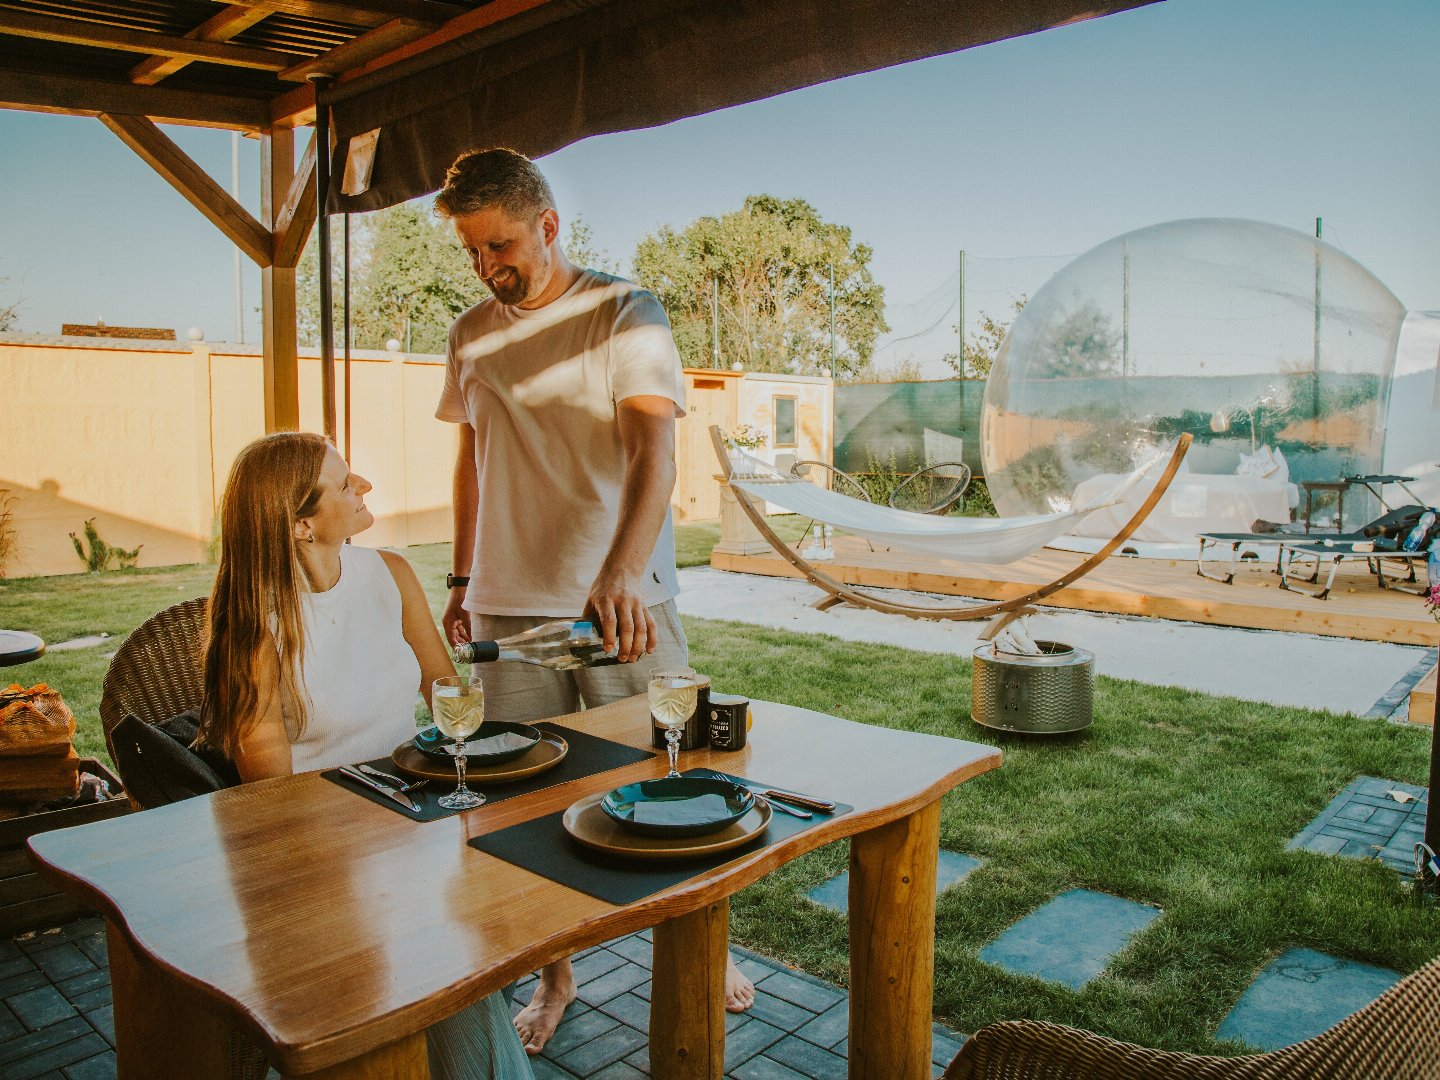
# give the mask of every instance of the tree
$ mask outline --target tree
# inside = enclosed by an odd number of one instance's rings
[[[1028,369],[1028,377],[1046,377],[1087,378],[1110,374],[1119,367],[1120,332],[1115,329],[1106,313],[1094,301],[1086,300],[1072,310],[1054,318],[1040,329],[1036,336],[1035,357]]]
[[[21,307],[24,301],[24,297],[19,297],[12,301],[0,300],[0,332],[8,331],[14,326],[18,318]],[[10,279],[0,276],[0,287],[7,285]]]
[[[749,370],[805,374],[830,374],[830,274],[834,272],[836,367],[839,377],[855,377],[870,365],[877,336],[885,330],[883,288],[870,276],[871,247],[853,242],[850,228],[825,222],[808,201],[753,194],[740,209],[720,217],[701,217],[679,232],[667,225],[639,242],[634,259],[635,278],[658,296],[668,315],[685,365],[701,367],[713,365],[712,305],[718,306],[721,363],[741,362]]]
[[[593,234],[590,226],[578,213],[569,223],[568,236],[564,246],[567,258],[573,265],[583,268],[590,268],[614,275],[620,275],[620,265],[608,255],[607,251],[593,248]]]
[[[458,245],[449,226],[412,202],[352,218],[351,259],[351,339],[355,348],[382,349],[390,338],[399,340],[406,352],[444,353],[449,327],[458,315],[488,294]],[[313,235],[297,271],[299,333],[302,341],[313,346],[319,341],[318,249]],[[342,344],[343,301],[342,297],[343,263],[338,227],[333,229],[335,255],[332,274],[337,348]]]
[[[964,358],[962,363],[954,352],[946,355],[941,358],[961,378],[987,378],[1010,325],[1028,301],[1028,296],[1023,294],[1012,302],[1011,318],[1004,323],[982,309],[979,313],[982,328],[964,343]],[[952,326],[952,332],[958,334],[959,326]]]

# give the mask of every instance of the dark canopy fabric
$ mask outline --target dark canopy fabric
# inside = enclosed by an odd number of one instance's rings
[[[349,138],[377,128],[380,132],[369,190],[347,198],[333,184],[327,204],[330,212],[374,210],[435,191],[442,185],[446,168],[459,153],[472,147],[504,145],[536,158],[588,136],[652,126],[843,77],[1149,4],[1152,0],[620,0],[553,0],[432,51],[410,63],[411,70],[339,84],[331,107],[336,137],[332,176],[343,176]]]

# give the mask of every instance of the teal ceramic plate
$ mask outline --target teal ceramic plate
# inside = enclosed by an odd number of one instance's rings
[[[692,837],[718,832],[744,816],[755,805],[755,797],[750,791],[727,781],[704,777],[672,777],[644,781],[624,786],[607,793],[600,803],[601,810],[613,820],[630,830],[643,835],[661,837]],[[646,820],[636,820],[637,810],[643,803],[646,808],[640,812]]]
[[[533,726],[519,723],[495,721],[486,721],[467,742],[467,763],[479,766],[502,764],[517,759],[530,751],[541,740],[541,732]],[[422,753],[430,757],[446,761],[454,760],[448,748],[454,743],[433,725],[417,733],[412,744]],[[523,745],[493,753],[476,753],[473,748],[479,741],[510,732],[525,739]]]

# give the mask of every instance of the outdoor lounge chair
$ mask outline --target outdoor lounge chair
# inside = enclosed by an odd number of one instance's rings
[[[1281,573],[1282,549],[1288,545],[1312,543],[1343,545],[1366,541],[1402,539],[1417,522],[1425,508],[1417,503],[1392,509],[1387,508],[1385,513],[1354,532],[1335,534],[1313,541],[1303,534],[1280,531],[1264,532],[1203,532],[1198,534],[1197,575],[1229,585],[1233,581],[1239,561],[1247,555],[1258,557],[1257,548],[1274,545],[1277,549],[1276,573]],[[1207,573],[1204,566],[1206,551],[1210,548],[1228,548],[1228,560],[1224,574]],[[1312,582],[1318,580],[1319,567],[1317,563],[1314,574],[1305,580]],[[1407,580],[1414,582],[1414,573],[1411,568]],[[1397,554],[1393,552],[1380,552],[1379,557]],[[1378,578],[1382,570],[1372,567]],[[1381,586],[1385,587],[1387,578],[1381,577]]]
[[[156,727],[187,711],[198,711],[203,697],[202,657],[208,598],[202,597],[168,607],[138,626],[118,649],[107,670],[103,683],[100,711],[107,748],[119,767],[114,731],[129,716]],[[228,1052],[230,1080],[264,1080],[269,1064],[257,1045],[246,1035],[231,1028]]]
[[[916,514],[852,500],[777,471],[760,460],[741,454],[745,472],[736,474],[719,427],[711,425],[710,432],[724,479],[745,514],[771,546],[810,582],[830,594],[815,606],[823,609],[842,602],[914,618],[962,621],[981,619],[1033,603],[1065,587],[1099,565],[1131,536],[1159,501],[1179,469],[1193,437],[1182,433],[1167,460],[1158,458],[1146,463],[1091,503],[1061,513],[1020,518],[955,518]],[[765,520],[764,503],[771,500],[791,511],[822,520],[874,542],[940,556],[995,563],[1010,562],[1040,549],[1088,513],[1122,500],[1131,488],[1154,476],[1152,488],[1132,517],[1101,549],[1061,577],[1029,592],[1002,601],[953,607],[932,607],[908,604],[871,596],[814,566],[778,536]]]
[[[910,476],[895,487],[887,501],[891,508],[927,514],[943,514],[963,497],[971,482],[971,470],[967,465],[957,462],[945,462],[928,466]]]
[[[1226,1057],[1159,1051],[1113,1040],[1081,1029],[1027,1019],[987,1025],[966,1041],[943,1075],[948,1080],[1061,1080],[1088,1078],[1103,1080],[1309,1080],[1434,1080],[1440,1060],[1440,957],[1386,990],[1385,994],[1316,1037],[1269,1053]]]

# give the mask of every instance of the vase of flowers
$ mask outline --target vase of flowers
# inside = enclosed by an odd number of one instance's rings
[[[741,424],[736,428],[724,434],[723,438],[728,450],[732,473],[744,474],[750,471],[746,465],[743,452],[758,449],[764,446],[767,440],[766,434],[758,428],[748,424]]]

